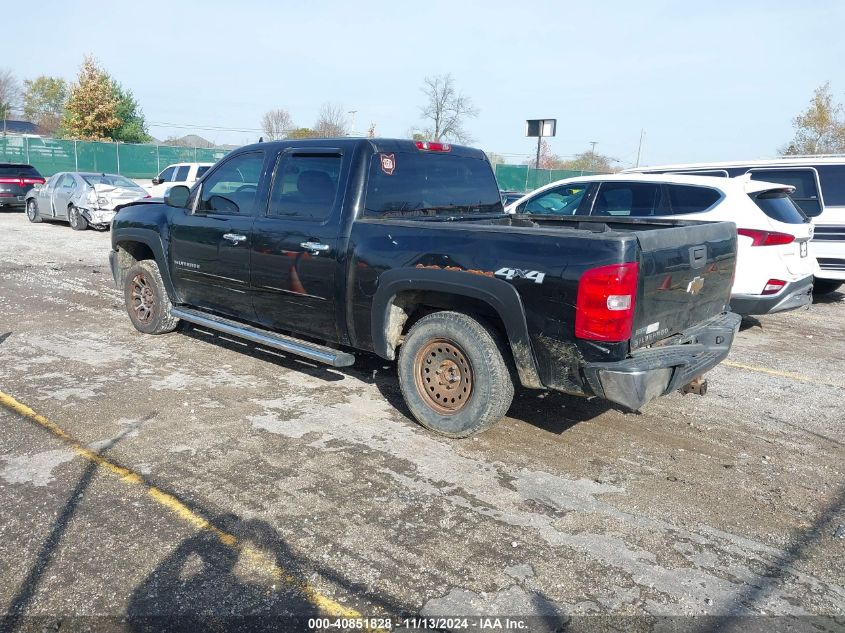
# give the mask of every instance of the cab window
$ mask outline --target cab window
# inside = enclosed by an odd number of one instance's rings
[[[274,178],[268,213],[271,217],[281,217],[317,221],[326,220],[334,206],[341,169],[341,155],[333,153],[319,154],[293,154],[282,154]]]
[[[181,166],[177,168],[175,173],[174,180],[176,182],[183,182],[187,181],[189,172],[191,167],[186,165],[185,166]]]
[[[252,152],[234,157],[221,164],[203,183],[197,210],[227,214],[249,214],[253,212],[264,161],[264,152]]]
[[[575,215],[588,190],[588,184],[576,183],[555,188],[525,202],[518,209],[518,213],[541,215]]]

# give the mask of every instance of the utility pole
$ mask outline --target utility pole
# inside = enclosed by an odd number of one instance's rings
[[[641,155],[641,151],[643,142],[644,132],[644,128],[641,128],[641,132],[639,142],[637,156],[636,163],[635,167],[639,167]]]
[[[350,136],[356,136],[356,118],[357,110],[351,110],[347,112],[350,114],[351,122],[351,127]]]

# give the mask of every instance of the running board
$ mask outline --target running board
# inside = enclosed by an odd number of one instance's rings
[[[304,341],[221,317],[185,307],[173,307],[170,312],[172,316],[194,324],[237,337],[278,350],[290,353],[335,367],[345,367],[353,365],[355,359],[354,355],[317,344]]]

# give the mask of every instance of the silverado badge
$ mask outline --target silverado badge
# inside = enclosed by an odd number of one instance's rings
[[[698,293],[702,289],[704,285],[704,278],[697,276],[687,284],[686,292],[694,295]]]

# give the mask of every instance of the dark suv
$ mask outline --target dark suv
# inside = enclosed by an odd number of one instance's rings
[[[33,166],[26,164],[0,163],[0,209],[7,208],[18,208],[23,210],[25,205],[25,196],[35,184],[44,184],[45,180]]]

